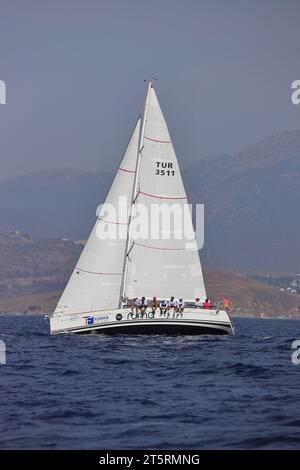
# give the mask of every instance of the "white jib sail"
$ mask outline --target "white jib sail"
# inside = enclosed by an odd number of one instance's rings
[[[152,85],[149,90],[148,102],[145,111],[145,126],[140,145],[141,151],[139,171],[137,177],[137,189],[136,206],[144,206],[138,209],[132,223],[133,227],[127,259],[127,270],[126,283],[124,291],[126,297],[131,298],[144,296],[148,298],[168,298],[173,295],[178,298],[182,297],[186,300],[192,300],[196,298],[205,298],[206,294],[198,251],[194,231],[190,214],[187,210],[187,199],[177,160],[167,127],[154,90]],[[149,237],[149,226],[157,223],[159,218],[154,215],[159,213],[163,203],[165,209],[175,210],[176,216],[170,222],[169,227],[165,227],[163,223],[158,225],[158,233],[155,228]],[[184,224],[179,225],[178,216],[181,207],[185,220]],[[163,218],[169,211],[162,210]],[[189,233],[189,239],[182,234],[183,229],[186,235]]]
[[[120,202],[130,205],[131,201],[135,173],[140,125],[140,118],[137,123],[121,163],[108,194],[102,210],[98,216],[94,227],[55,310],[54,315],[89,312],[100,309],[111,309],[119,307],[120,293],[122,283],[126,241],[126,236],[128,225],[128,211],[120,206]],[[115,214],[112,219],[111,213],[107,214],[107,207],[115,208]],[[107,231],[107,238],[102,239]]]

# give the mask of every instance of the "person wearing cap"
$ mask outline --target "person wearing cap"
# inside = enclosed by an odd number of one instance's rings
[[[201,303],[199,298],[197,298],[195,299],[194,308],[201,308],[202,306],[202,301]]]

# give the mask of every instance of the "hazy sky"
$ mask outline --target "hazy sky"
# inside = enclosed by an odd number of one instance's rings
[[[181,165],[185,167],[207,154],[237,152],[276,131],[300,129],[300,106],[291,105],[291,82],[300,78],[300,0],[29,0],[0,0],[0,79],[5,80],[7,88],[7,105],[0,105],[0,179],[36,170],[64,167],[80,168],[95,171],[115,170],[142,105],[146,90],[143,80],[152,76],[159,78],[156,88]]]

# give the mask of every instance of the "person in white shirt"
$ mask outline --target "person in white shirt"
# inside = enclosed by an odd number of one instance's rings
[[[168,303],[168,310],[174,309],[172,310],[176,311],[178,306],[178,302],[174,299],[174,297],[173,295],[170,299],[170,301]]]
[[[165,315],[168,309],[168,302],[166,300],[162,300],[160,303],[159,308],[160,306],[160,316]]]
[[[198,298],[195,299],[194,308],[201,308],[203,303],[199,301],[201,300]]]
[[[141,304],[141,300],[137,297],[135,298],[134,297],[132,303],[131,307],[132,314],[134,309],[135,308],[137,314]]]
[[[178,307],[178,312],[183,313],[184,309],[184,302],[182,298],[179,298],[178,305],[177,303]]]

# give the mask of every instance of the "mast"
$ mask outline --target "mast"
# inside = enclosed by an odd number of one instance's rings
[[[126,282],[127,278],[128,268],[129,253],[131,249],[131,242],[132,228],[133,222],[135,215],[135,203],[138,193],[137,188],[139,172],[140,165],[140,161],[142,154],[143,143],[147,112],[150,94],[151,89],[153,85],[150,80],[148,84],[147,94],[142,117],[139,136],[135,173],[131,203],[127,236],[123,268],[123,278],[121,287],[119,307],[122,308],[124,296],[125,296]]]

